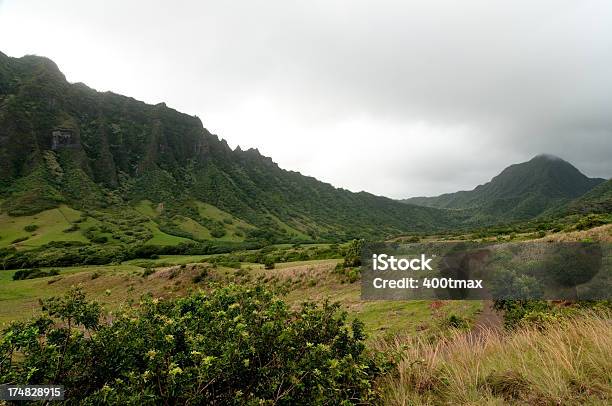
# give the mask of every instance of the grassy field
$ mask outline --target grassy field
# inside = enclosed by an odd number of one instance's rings
[[[88,242],[88,240],[80,231],[68,232],[64,232],[79,218],[80,212],[63,205],[58,208],[44,211],[35,215],[15,217],[4,214],[0,214],[0,247],[5,247],[11,245],[15,240],[22,239],[24,240],[14,245],[23,248],[30,248],[39,246],[54,241],[77,241]],[[31,232],[26,229],[29,225],[33,229]]]
[[[91,297],[105,304],[108,312],[137,301],[144,294],[150,294],[156,297],[172,297],[184,295],[193,290],[210,288],[216,284],[239,283],[264,283],[282,290],[288,303],[298,307],[303,301],[328,300],[340,302],[343,308],[351,314],[359,317],[365,322],[368,331],[372,337],[390,336],[399,332],[415,333],[432,331],[443,326],[448,316],[455,314],[473,322],[480,308],[480,302],[445,302],[442,307],[427,301],[405,302],[365,302],[360,300],[360,282],[349,283],[333,271],[338,260],[325,260],[303,261],[277,264],[276,268],[267,270],[260,264],[243,263],[240,269],[212,266],[204,262],[208,256],[192,256],[171,255],[152,260],[133,260],[120,265],[102,266],[89,266],[57,268],[61,275],[27,280],[12,281],[13,270],[0,272],[0,326],[13,320],[31,317],[38,311],[40,298],[60,295],[73,286],[80,286]],[[144,266],[154,266],[163,265],[153,269],[153,273],[146,275]]]
[[[147,223],[147,228],[152,232],[153,236],[152,238],[146,241],[148,244],[155,245],[177,245],[183,242],[188,242],[192,240],[185,238],[168,234],[161,231],[156,223],[152,221]]]
[[[212,205],[203,202],[195,201],[193,203],[197,209],[200,219],[181,216],[176,216],[173,220],[180,230],[190,234],[195,240],[213,240],[233,242],[242,242],[245,238],[245,232],[255,227]],[[147,243],[159,245],[175,245],[182,242],[189,241],[189,239],[170,235],[159,230],[153,220],[157,219],[163,211],[163,206],[154,207],[154,204],[148,200],[142,200],[135,205],[135,210],[141,214],[152,220],[149,228],[153,233],[153,238]],[[203,224],[214,224],[224,231],[224,235],[218,238],[213,236],[212,229]],[[199,220],[203,220],[207,223],[202,224]]]

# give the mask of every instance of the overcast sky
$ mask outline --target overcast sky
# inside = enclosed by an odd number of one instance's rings
[[[0,0],[0,51],[15,57],[33,53],[53,59],[71,82],[83,82],[100,91],[110,90],[152,103],[162,102],[185,113],[198,115],[208,129],[233,146],[255,147],[282,166],[354,191],[363,190],[395,198],[436,194],[470,188],[485,182],[509,164],[522,162],[543,151],[565,158],[589,176],[610,177],[612,173],[612,4],[609,0],[417,1],[252,0],[238,1],[66,1]]]

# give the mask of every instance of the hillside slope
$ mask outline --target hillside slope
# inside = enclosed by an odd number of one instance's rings
[[[437,209],[408,205],[363,192],[353,193],[281,168],[255,150],[230,149],[226,142],[206,130],[199,119],[176,111],[163,104],[151,105],[110,92],[100,93],[82,84],[70,84],[51,60],[35,56],[12,58],[0,53],[0,189],[1,211],[12,216],[32,215],[64,205],[80,211],[102,210],[106,216],[137,209],[164,231],[182,238],[223,238],[230,224],[242,223],[240,230],[235,230],[235,238],[302,239],[344,239],[357,236],[383,236],[400,232],[437,230],[457,225],[456,215]],[[214,218],[201,210],[206,207],[221,215]]]
[[[535,217],[552,208],[559,207],[584,194],[605,180],[597,178],[588,178],[571,164],[557,157],[549,155],[539,155],[527,162],[513,165],[506,168],[489,182],[470,191],[462,191],[440,195],[435,197],[417,197],[403,200],[403,202],[427,207],[469,210],[473,215],[474,220],[485,220],[497,218],[499,222],[529,219]]]
[[[580,197],[574,200],[564,207],[564,212],[580,214],[591,213],[612,213],[612,180],[607,180],[594,188]]]

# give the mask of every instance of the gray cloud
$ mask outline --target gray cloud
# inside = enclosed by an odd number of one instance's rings
[[[544,151],[561,156],[591,176],[609,177],[612,171],[612,5],[605,1],[420,1],[234,1],[222,2],[110,1],[93,4],[89,2],[10,0],[0,3],[0,48],[11,56],[34,53],[52,57],[71,81],[82,81],[100,90],[112,90],[154,103],[162,101],[180,110],[201,116],[205,125],[235,146],[257,147],[285,168],[303,172],[342,187],[398,197],[449,192],[486,182],[504,167]]]

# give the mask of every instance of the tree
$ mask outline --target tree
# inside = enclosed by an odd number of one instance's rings
[[[361,265],[361,257],[363,246],[365,242],[363,239],[358,240],[356,239],[351,241],[347,249],[344,259],[344,264],[343,262],[344,267],[356,267]]]

